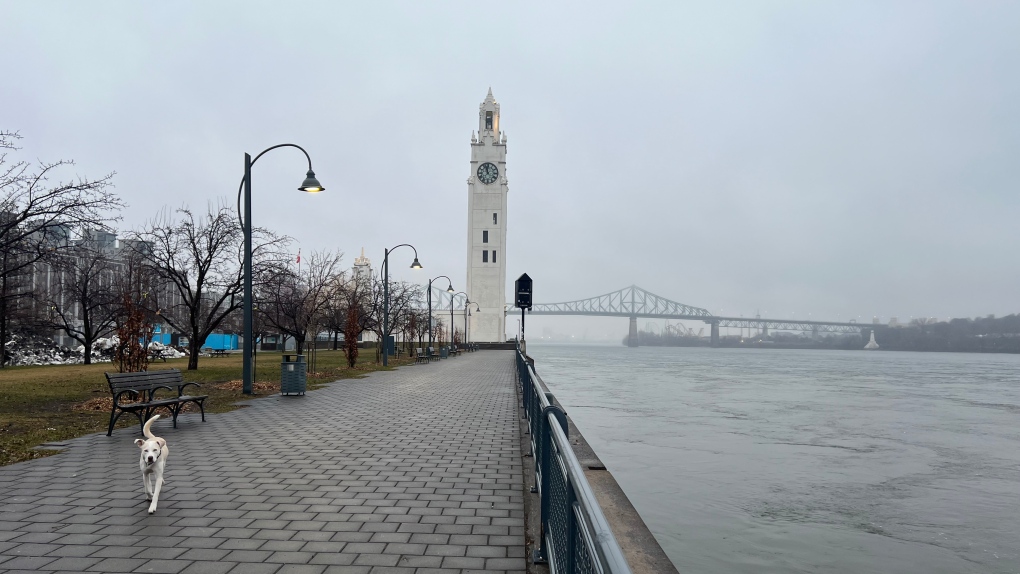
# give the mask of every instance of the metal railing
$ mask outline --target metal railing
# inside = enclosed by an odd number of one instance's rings
[[[631,574],[630,569],[573,451],[568,440],[568,426],[565,411],[556,404],[553,395],[544,391],[544,385],[518,345],[516,356],[518,380],[529,427],[532,452],[535,463],[535,486],[531,491],[539,493],[541,510],[541,534],[532,559],[537,563],[548,563],[553,574]]]

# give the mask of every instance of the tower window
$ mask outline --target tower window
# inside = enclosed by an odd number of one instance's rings
[[[488,230],[483,230],[482,239],[483,243],[488,243]]]
[[[487,263],[488,261],[488,250],[483,250],[482,255],[482,259],[483,263]]]
[[[494,249],[492,252],[492,262],[495,263],[496,263],[496,252]]]
[[[489,130],[493,129],[493,114],[491,111],[487,111],[486,114],[485,124],[485,128]]]
[[[498,224],[497,215],[497,213],[493,213],[492,217],[494,226],[495,225]]]

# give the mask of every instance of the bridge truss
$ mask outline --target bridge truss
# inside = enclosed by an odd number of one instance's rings
[[[535,304],[530,313],[534,315],[567,315],[670,319],[679,320],[697,320],[713,325],[713,330],[720,327],[739,328],[755,328],[763,330],[782,330],[818,333],[859,333],[868,326],[851,322],[807,321],[716,316],[704,309],[669,300],[633,285],[620,290],[586,299],[557,303]]]
[[[702,320],[712,316],[710,311],[669,300],[633,285],[611,293],[577,301],[543,304],[535,304],[530,313],[534,315],[576,315],[599,316],[636,317],[678,319],[695,319]]]

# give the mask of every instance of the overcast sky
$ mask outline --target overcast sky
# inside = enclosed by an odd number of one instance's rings
[[[301,250],[342,249],[349,265],[363,246],[377,268],[386,246],[414,243],[429,276],[445,274],[462,290],[465,274],[469,140],[489,86],[501,105],[501,126],[508,135],[507,281],[526,271],[533,277],[538,303],[581,299],[635,284],[668,298],[721,314],[838,320],[920,316],[951,317],[1020,313],[1020,193],[1020,4],[1013,2],[504,2],[57,2],[0,0],[0,128],[21,132],[24,159],[76,159],[76,173],[95,178],[114,170],[116,189],[129,205],[122,227],[136,228],[165,205],[202,207],[209,201],[235,202],[245,153],[290,141],[308,149],[326,192],[313,197],[294,190],[304,177],[305,159],[295,150],[276,150],[253,167],[254,222],[293,236]],[[530,325],[626,334],[626,320],[571,321],[536,318]],[[402,248],[392,260],[396,279],[428,280],[408,270],[412,253]]]

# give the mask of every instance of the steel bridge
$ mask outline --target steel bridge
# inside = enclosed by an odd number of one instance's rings
[[[704,309],[672,301],[636,286],[632,285],[617,291],[582,300],[557,303],[534,304],[530,314],[537,315],[561,315],[627,317],[631,320],[628,341],[629,346],[637,346],[637,318],[653,318],[703,321],[711,326],[711,342],[714,347],[719,344],[719,328],[758,328],[766,337],[769,330],[784,330],[809,332],[815,335],[822,333],[864,334],[864,330],[872,327],[854,322],[811,321],[717,316]]]

